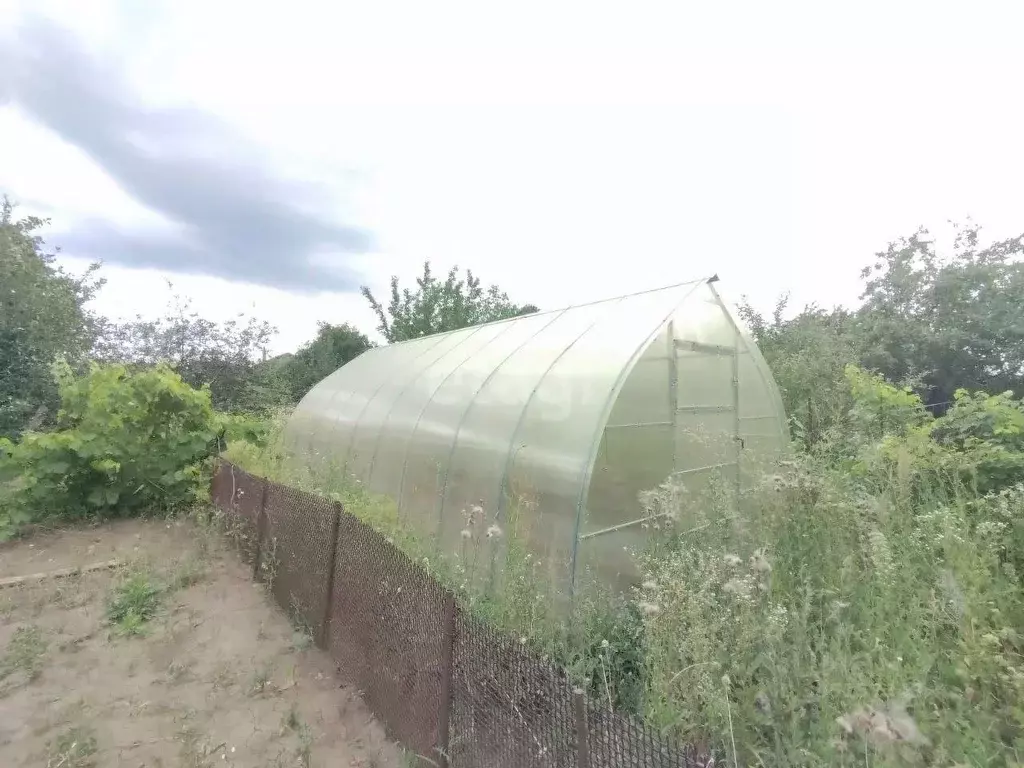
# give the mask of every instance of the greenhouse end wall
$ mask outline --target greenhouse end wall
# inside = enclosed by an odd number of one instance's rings
[[[286,432],[298,462],[326,464],[394,500],[404,521],[424,536],[435,539],[443,552],[457,555],[494,525],[505,532],[510,523],[555,580],[571,582],[584,561],[608,583],[623,583],[636,576],[629,550],[642,546],[650,532],[641,525],[640,491],[656,487],[671,475],[694,492],[712,476],[741,487],[753,476],[757,462],[780,452],[788,440],[780,397],[763,358],[711,281],[701,280],[652,291],[468,328],[369,350],[318,384],[298,405]]]

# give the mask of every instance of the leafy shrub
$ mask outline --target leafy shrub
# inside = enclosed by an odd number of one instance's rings
[[[682,526],[644,558],[645,583],[634,601],[644,616],[645,715],[656,724],[688,740],[708,740],[739,764],[810,765],[1010,765],[1024,744],[1024,592],[1024,468],[1019,429],[1020,402],[1009,396],[959,393],[953,407],[938,419],[928,414],[915,394],[857,369],[847,369],[853,400],[845,433],[787,461],[741,500],[739,516],[733,499],[715,491],[695,497],[671,482],[653,493],[652,510],[675,511]]]
[[[129,373],[123,366],[95,366],[85,376],[75,377],[66,365],[56,366],[62,405],[56,432],[26,433],[18,443],[0,440],[0,482],[6,490],[0,501],[0,536],[10,535],[18,524],[46,517],[72,518],[132,515],[147,509],[180,507],[199,499],[206,490],[208,459],[215,453],[221,422],[211,407],[209,391],[190,388],[171,369],[161,367]]]

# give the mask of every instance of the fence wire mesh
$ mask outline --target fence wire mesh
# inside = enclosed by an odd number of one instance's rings
[[[456,622],[450,752],[452,766],[456,768],[539,766],[557,768],[576,767],[576,737],[573,710],[573,687],[563,671],[537,658],[520,642],[495,631],[460,611]]]
[[[441,701],[443,647],[447,633],[444,618],[448,594],[438,583],[377,532],[350,515],[343,514],[339,528],[329,646],[343,677],[359,687],[372,710],[380,715],[392,736],[422,755],[435,758],[434,750],[440,740],[438,726]]]
[[[264,501],[263,496],[266,484],[264,479],[250,474],[231,464],[224,463],[214,475],[211,491],[211,497],[215,506],[227,514],[224,519],[224,528],[229,537],[237,546],[246,563],[253,564],[259,550],[259,521]]]
[[[702,751],[680,747],[637,719],[611,711],[598,701],[586,701],[570,682],[564,670],[531,651],[527,645],[488,626],[458,608],[451,593],[383,536],[330,500],[258,478],[226,462],[221,464],[212,482],[211,498],[228,520],[227,530],[238,538],[242,550],[282,607],[311,631],[318,644],[332,654],[341,681],[355,686],[394,739],[427,760],[420,764],[464,768],[709,768],[716,763]]]
[[[340,506],[330,500],[274,483],[268,483],[264,506],[265,528],[262,536],[259,573],[261,579],[268,583],[277,601],[297,623],[309,630],[315,639],[322,639],[327,612],[334,552],[334,540]]]
[[[610,710],[591,700],[587,706],[589,757],[590,768],[714,768],[716,763],[706,750],[683,746],[661,737],[657,730],[636,719]]]

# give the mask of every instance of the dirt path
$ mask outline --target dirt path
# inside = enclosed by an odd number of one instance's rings
[[[352,690],[339,687],[329,657],[312,646],[308,635],[294,629],[220,537],[186,521],[129,521],[100,527],[42,535],[16,544],[0,545],[0,578],[118,559],[128,566],[0,589],[0,766],[70,768],[121,766],[156,768],[218,766],[357,766],[398,768],[406,762]]]

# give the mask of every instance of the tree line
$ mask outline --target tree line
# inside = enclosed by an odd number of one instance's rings
[[[132,371],[167,363],[191,387],[209,386],[214,407],[222,411],[260,413],[295,404],[317,382],[374,345],[366,334],[350,324],[319,322],[317,336],[294,352],[270,357],[267,352],[277,331],[269,322],[243,316],[220,323],[204,318],[188,298],[175,295],[165,313],[157,319],[109,320],[92,311],[89,303],[104,284],[99,264],[77,277],[63,269],[38,233],[49,221],[33,216],[17,217],[14,204],[5,196],[0,211],[0,368],[0,438],[53,425],[59,405],[58,386],[51,368],[58,357],[78,370],[94,362],[125,365]],[[486,286],[470,269],[461,275],[455,266],[440,280],[426,262],[414,288],[401,288],[397,276],[391,279],[389,301],[385,307],[366,286],[361,290],[379,320],[377,330],[390,343],[538,311],[534,305],[516,305],[496,285]]]
[[[812,304],[792,314],[786,295],[767,316],[745,301],[740,310],[780,383],[795,439],[810,447],[842,423],[852,404],[844,370],[852,362],[916,393],[933,413],[940,416],[959,390],[1024,393],[1024,235],[983,245],[979,227],[972,222],[959,226],[951,254],[941,255],[926,229],[900,239],[876,254],[862,272],[861,306],[825,308]],[[97,264],[74,276],[59,266],[38,232],[49,222],[33,216],[17,217],[13,203],[4,197],[0,220],[0,435],[11,436],[52,423],[59,399],[50,364],[58,357],[79,368],[92,360],[140,368],[166,362],[193,386],[209,385],[216,409],[259,413],[296,403],[317,382],[373,345],[367,335],[349,323],[320,323],[315,338],[292,353],[269,357],[267,351],[277,329],[252,316],[217,323],[203,317],[187,298],[175,297],[163,317],[118,322],[98,316],[89,303],[104,282]],[[475,273],[452,268],[441,280],[426,262],[413,287],[403,287],[393,276],[385,304],[365,285],[361,290],[378,320],[377,331],[390,343],[538,311],[535,305],[514,303],[498,285],[485,286]]]
[[[862,304],[857,308],[835,307],[830,310],[812,304],[787,317],[788,297],[780,298],[771,316],[765,316],[746,302],[739,311],[751,329],[781,388],[795,438],[806,447],[819,443],[829,431],[841,426],[853,403],[844,371],[849,363],[880,374],[886,381],[914,391],[933,415],[942,415],[954,402],[959,391],[1024,394],[1024,234],[983,245],[979,226],[973,223],[958,225],[951,254],[938,254],[933,237],[924,229],[887,245],[862,271]]]

